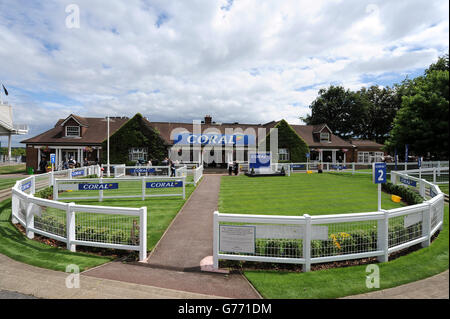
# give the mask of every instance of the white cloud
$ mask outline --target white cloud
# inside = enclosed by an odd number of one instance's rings
[[[80,0],[76,2],[80,9],[80,29],[65,28],[65,7],[70,1],[29,2],[8,0],[0,2],[0,79],[11,87],[9,101],[14,104],[16,121],[47,127],[53,126],[57,119],[73,112],[84,116],[129,115],[140,112],[154,120],[188,121],[210,113],[216,121],[261,123],[282,118],[298,123],[298,117],[309,113],[308,105],[316,96],[318,89],[337,82],[353,89],[373,83],[361,80],[365,75],[402,74],[428,66],[448,50],[448,1],[363,1],[357,0],[335,1],[262,1],[251,0],[233,1],[230,7],[227,1],[198,0],[192,1],[142,1],[136,0],[103,2]]]

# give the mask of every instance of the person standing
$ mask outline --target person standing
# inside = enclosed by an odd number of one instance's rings
[[[40,170],[42,173],[46,173],[47,163],[47,159],[46,161],[45,157],[42,157],[40,162],[39,165]]]

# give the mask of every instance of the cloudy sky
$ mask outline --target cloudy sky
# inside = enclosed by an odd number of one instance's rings
[[[373,85],[388,86],[422,74],[425,68],[449,50],[449,5],[447,0],[407,0],[401,1],[325,0],[304,1],[296,0],[177,0],[130,0],[116,1],[82,0],[56,1],[0,0],[0,80],[9,90],[8,102],[13,105],[15,122],[29,124],[31,134],[14,138],[13,146],[20,146],[19,141],[40,133],[54,125],[57,120],[73,113],[83,116],[131,116],[138,112],[154,121],[192,121],[210,113],[217,122],[263,123],[283,118],[294,124],[301,124],[299,117],[309,113],[308,105],[316,98],[319,89],[333,84],[352,89]]]

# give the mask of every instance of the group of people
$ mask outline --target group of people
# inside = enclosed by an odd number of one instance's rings
[[[239,171],[239,164],[235,161],[233,162],[229,162],[228,165],[228,174],[231,176],[234,171],[235,176],[236,175],[238,175]]]

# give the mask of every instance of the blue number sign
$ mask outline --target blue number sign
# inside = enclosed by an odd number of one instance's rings
[[[55,164],[56,160],[56,154],[50,154],[50,158],[51,164]]]
[[[375,184],[379,184],[386,183],[387,179],[386,178],[386,163],[374,163],[373,166],[373,174],[374,182]]]

